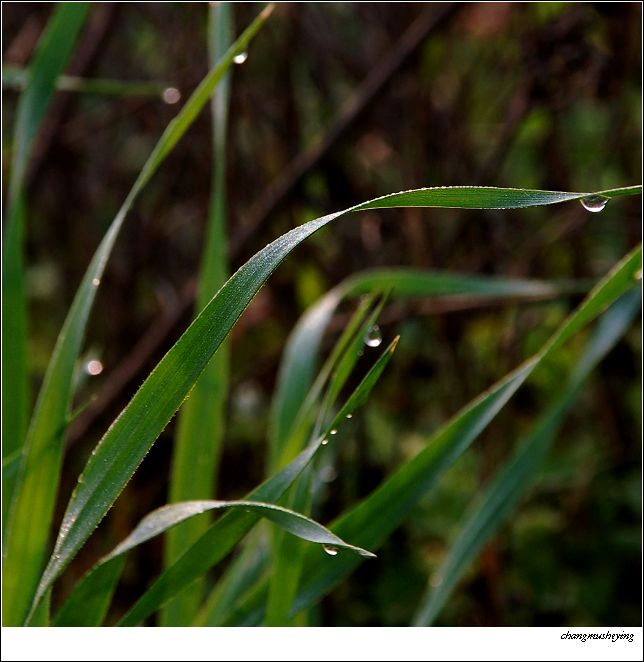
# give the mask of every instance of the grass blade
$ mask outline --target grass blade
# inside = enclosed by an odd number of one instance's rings
[[[471,514],[467,518],[451,546],[445,559],[434,576],[413,620],[413,626],[427,626],[433,623],[465,571],[513,510],[534,481],[567,413],[575,402],[584,381],[593,369],[615,345],[630,326],[640,307],[639,291],[632,291],[614,304],[603,316],[597,325],[597,331],[589,343],[567,385],[539,421],[527,439],[520,444],[513,458],[495,477]]]
[[[377,549],[391,532],[403,521],[409,510],[435,483],[486,427],[536,368],[551,357],[556,350],[633,286],[642,263],[642,250],[640,245],[621,260],[608,275],[604,277],[544,345],[540,351],[468,405],[433,435],[424,450],[398,470],[364,500],[337,520],[331,528],[339,534],[371,549]],[[307,554],[303,574],[304,580],[291,613],[291,617],[301,610],[310,607],[353,571],[358,565],[345,557],[333,559],[314,559]],[[256,591],[252,600],[242,606],[225,624],[258,624],[263,615],[266,592]]]
[[[61,3],[56,7],[38,44],[29,75],[25,82],[25,89],[18,102],[9,185],[6,227],[3,249],[2,288],[2,382],[3,386],[2,423],[3,459],[21,449],[25,440],[29,402],[27,355],[27,312],[24,265],[25,203],[23,197],[24,180],[32,148],[54,94],[56,79],[68,62],[89,9],[88,3]],[[3,473],[2,510],[3,534],[6,528],[9,508],[14,493],[15,477]]]
[[[45,554],[62,459],[62,440],[70,401],[73,369],[80,350],[86,324],[105,266],[124,220],[136,197],[192,123],[233,61],[234,56],[244,51],[270,13],[268,7],[248,27],[217,65],[206,76],[165,131],[145,164],[121,208],[93,257],[80,285],[60,334],[43,383],[25,445],[25,459],[10,516],[5,563],[3,569],[3,600],[8,624],[18,625],[24,621],[36,590]],[[84,532],[89,535],[97,522]],[[76,491],[82,499],[83,489]]]
[[[216,494],[217,475],[223,438],[229,364],[228,346],[224,341],[197,381],[188,399],[180,411],[177,436],[174,444],[170,478],[169,502],[209,498]],[[203,309],[213,295],[225,282],[228,272],[226,256],[226,203],[225,184],[226,138],[231,76],[230,71],[222,80],[211,101],[213,129],[213,164],[212,195],[206,242],[202,257],[196,305],[197,312]],[[232,6],[226,2],[209,7],[208,31],[211,66],[221,58],[232,42]],[[195,616],[203,594],[203,582],[196,582],[163,610],[161,623],[175,626],[189,625]],[[165,565],[171,565],[208,527],[208,520],[199,517],[173,529],[166,536]]]
[[[42,578],[38,591],[39,598],[68,564],[102,519],[145,456],[156,439],[180,406],[204,368],[252,299],[275,269],[295,247],[318,230],[348,213],[367,209],[404,206],[443,206],[456,204],[455,197],[446,189],[421,189],[377,198],[348,209],[318,218],[292,230],[271,243],[255,255],[231,277],[154,369],[100,441],[84,470],[66,511],[53,554]],[[463,199],[463,207],[470,208],[486,204],[491,208],[504,207],[522,207],[580,199],[588,194],[465,187],[456,187]],[[588,311],[590,318],[571,321],[571,335],[595,314]]]
[[[252,527],[258,518],[250,514],[236,512],[227,514],[215,523],[196,543],[191,546],[175,564],[166,570],[121,620],[120,625],[135,625],[160,608],[165,602],[173,597],[221,560]],[[285,468],[247,495],[247,500],[269,502],[276,502],[304,471],[319,449],[324,436],[316,440]],[[344,404],[326,431],[337,425],[348,413],[352,412],[364,403],[383,372],[391,357],[396,345],[395,340],[383,353]]]
[[[579,291],[578,287],[566,284],[556,285],[545,281],[471,276],[456,273],[423,271],[403,268],[388,268],[365,271],[350,277],[330,291],[304,314],[289,337],[279,369],[278,384],[271,410],[271,423],[269,432],[270,466],[273,471],[282,466],[300,450],[301,446],[297,446],[294,452],[290,445],[299,443],[292,435],[298,420],[302,418],[306,402],[318,400],[320,387],[311,389],[315,369],[324,332],[338,306],[345,298],[379,291],[390,291],[392,298],[421,297],[452,295],[467,295],[475,297],[508,297],[517,299],[550,296]]]
[[[145,516],[128,537],[95,565],[79,584],[56,618],[54,624],[61,626],[98,625],[102,622],[106,608],[104,597],[112,594],[114,583],[126,554],[134,548],[165,532],[180,523],[213,510],[242,510],[267,519],[294,536],[307,541],[348,551],[366,557],[375,557],[368,551],[349,544],[315,521],[301,514],[275,504],[252,501],[224,501],[203,500],[183,502],[164,506]],[[89,605],[84,601],[89,598]]]

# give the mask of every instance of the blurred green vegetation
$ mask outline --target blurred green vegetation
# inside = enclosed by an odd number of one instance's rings
[[[267,214],[262,215],[262,196],[300,153],[323,139],[348,99],[360,100],[359,87],[398,47],[408,26],[441,8],[433,3],[282,3],[233,76],[228,154],[229,218],[233,269],[280,233],[311,218],[387,192],[423,186],[466,184],[588,191],[641,182],[641,6],[633,3],[464,3],[424,39],[373,100]],[[638,625],[641,617],[641,337],[635,328],[593,375],[566,423],[534,489],[469,572],[438,620],[443,625]],[[578,204],[513,211],[402,210],[370,211],[317,234],[290,257],[260,293],[232,333],[231,396],[218,498],[237,499],[263,478],[269,405],[283,343],[303,311],[343,278],[366,267],[399,265],[541,279],[599,278],[641,235],[641,200],[637,197],[610,204],[602,214],[589,214]],[[337,458],[329,454],[329,486],[314,517],[324,523],[373,489],[457,409],[539,348],[576,300],[441,312],[416,301],[388,306],[381,325],[386,341],[401,333],[400,348],[367,407],[340,431]],[[61,510],[91,449],[149,371],[189,321],[185,291],[198,268],[210,191],[210,123],[205,112],[140,198],[113,255],[90,322],[85,359],[98,358],[106,368],[100,375],[86,378],[77,405],[114,383],[114,375],[142,355],[141,368],[122,381],[105,407],[90,406],[71,431],[60,500]],[[29,175],[28,260],[31,381],[36,393],[63,318],[89,259],[150,150],[176,109],[159,98],[60,93],[39,142]],[[383,563],[365,564],[315,610],[320,625],[407,625],[464,512],[542,409],[575,353],[574,342],[560,354],[562,365],[540,370],[379,552]],[[103,3],[95,5],[68,74],[126,81],[164,81],[186,93],[201,79],[207,68],[205,3]],[[165,502],[172,423],[61,583],[61,596],[104,551],[121,540],[144,514]],[[3,63],[25,67],[52,7],[44,3],[3,4]],[[117,608],[125,609],[162,567],[160,541],[133,552],[117,595]],[[3,163],[8,168],[17,92],[4,90]],[[177,319],[154,352],[133,354],[138,341],[172,314]],[[235,4],[237,30],[256,13],[256,5]],[[262,221],[243,243],[235,241],[253,219]],[[330,347],[350,309],[346,305],[325,347]]]

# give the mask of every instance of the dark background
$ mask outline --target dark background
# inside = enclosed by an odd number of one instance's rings
[[[251,45],[247,62],[234,69],[228,151],[229,231],[232,269],[295,224],[385,193],[422,186],[461,184],[590,191],[641,182],[641,5],[637,3],[464,3],[451,9],[444,3],[282,3]],[[640,334],[634,328],[592,377],[564,427],[539,483],[467,574],[438,621],[447,625],[639,625],[641,618],[641,519]],[[638,241],[641,231],[640,199],[614,200],[601,214],[588,214],[579,204],[506,212],[411,209],[362,213],[317,234],[287,259],[254,301],[232,333],[232,383],[219,498],[238,498],[263,478],[268,408],[285,339],[304,310],[335,284],[360,269],[389,265],[546,279],[599,278]],[[210,192],[210,114],[203,113],[135,203],[114,251],[91,317],[84,359],[100,358],[106,370],[78,385],[78,405],[99,394],[70,430],[60,512],[90,451],[141,381],[190,320],[192,284],[197,273]],[[369,403],[345,434],[336,477],[315,515],[325,523],[376,486],[454,412],[536,350],[579,298],[538,304],[473,307],[466,302],[452,311],[428,301],[389,305],[381,325],[386,339],[402,334],[400,349]],[[69,304],[92,255],[154,144],[178,108],[155,97],[112,97],[59,93],[36,146],[29,177],[28,264],[31,375],[35,394]],[[467,507],[529,427],[578,354],[575,341],[562,351],[560,363],[538,373],[381,549],[379,564],[365,564],[313,614],[322,625],[408,625],[430,573],[440,561]],[[184,99],[207,72],[206,3],[95,4],[68,71],[87,77],[162,81],[181,90]],[[77,577],[151,509],[164,503],[173,428],[171,423],[96,534],[61,581],[60,598]],[[4,3],[3,8],[3,63],[26,67],[52,7],[46,3]],[[126,608],[160,570],[161,548],[157,541],[132,554],[116,598],[115,613]],[[17,92],[4,90],[3,173],[6,181]],[[239,2],[234,9],[236,32],[246,26],[262,5]],[[343,322],[339,319],[325,346],[329,348]]]

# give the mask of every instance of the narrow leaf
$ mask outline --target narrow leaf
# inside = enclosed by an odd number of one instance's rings
[[[308,237],[337,218],[354,211],[391,206],[443,206],[456,204],[456,197],[446,189],[421,189],[382,197],[311,221],[290,231],[267,246],[253,257],[232,276],[159,363],[103,437],[87,464],[68,506],[54,551],[40,584],[39,595],[43,593],[68,564],[111,506],[154,442],[184,400],[190,389],[234,324],[272,272],[293,249]],[[477,204],[491,207],[522,207],[583,198],[585,194],[483,188],[457,187],[465,208],[475,208]],[[571,321],[567,333],[571,335],[593,315],[584,320],[582,311],[580,318]],[[611,290],[608,285],[603,295],[608,302]],[[620,286],[613,283],[612,290]],[[634,253],[631,259],[638,261]]]
[[[628,329],[640,307],[639,292],[632,291],[614,304],[603,316],[597,325],[597,330],[580,359],[568,383],[536,425],[532,433],[519,446],[513,458],[495,477],[473,511],[464,522],[445,559],[435,574],[414,618],[413,626],[425,626],[433,623],[465,571],[511,513],[534,481],[567,413],[575,402],[584,381],[592,370],[609,352]]]
[[[7,622],[16,625],[24,621],[37,586],[45,554],[62,459],[62,441],[70,402],[73,371],[83,338],[86,324],[104,269],[124,220],[136,197],[192,123],[233,61],[235,55],[244,50],[270,13],[270,6],[260,14],[203,80],[165,131],[145,164],[126,199],[97,250],[83,278],[61,331],[44,379],[25,445],[25,459],[9,521],[5,563],[3,569],[3,599]],[[98,521],[84,528],[86,538]],[[69,560],[68,555],[59,559],[64,567]],[[117,494],[123,486],[113,482]],[[77,489],[78,497],[83,499],[83,489]],[[114,481],[109,472],[103,478]],[[66,521],[62,530],[70,524]]]
[[[217,477],[223,437],[228,380],[229,358],[228,344],[224,342],[205,368],[180,412],[177,435],[174,443],[170,479],[169,502],[208,498],[216,495]],[[206,240],[201,262],[196,305],[196,312],[201,311],[227,278],[228,272],[226,253],[226,194],[225,190],[226,130],[228,116],[230,79],[230,71],[222,80],[211,101],[213,132],[213,162],[212,195]],[[232,6],[228,3],[218,3],[208,9],[208,43],[212,67],[224,54],[232,42]],[[197,582],[163,610],[161,625],[184,626],[190,624],[197,612],[203,593],[203,582]],[[170,565],[209,527],[206,518],[197,518],[171,530],[166,538],[165,565]]]

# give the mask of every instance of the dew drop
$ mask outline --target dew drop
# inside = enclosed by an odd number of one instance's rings
[[[609,199],[604,196],[598,195],[592,195],[581,199],[580,202],[581,204],[587,211],[595,213],[600,212],[604,209]]]
[[[640,281],[642,280],[642,269],[641,269],[637,271],[634,276],[635,280]]]
[[[87,362],[85,366],[85,370],[88,375],[92,376],[96,376],[100,374],[103,370],[103,365],[101,361],[94,359]]]
[[[327,445],[329,442],[328,438],[326,438],[322,440],[321,445]]]
[[[326,553],[331,556],[335,556],[339,553],[338,552],[337,548],[329,545],[323,545],[323,548]]]
[[[346,415],[346,419],[350,419],[354,416],[350,413]]]
[[[95,278],[92,280],[92,284],[94,287],[98,287],[99,286],[101,281],[100,280],[99,278]]]
[[[169,87],[164,90],[162,94],[162,98],[163,102],[169,105],[173,105],[179,102],[181,98],[181,93],[177,88],[173,87]]]
[[[330,429],[330,434],[333,435],[337,434],[337,429],[332,429],[331,431]]]
[[[364,341],[367,346],[372,347],[378,347],[382,342],[382,335],[380,329],[378,325],[373,325],[366,335]]]
[[[246,61],[248,57],[248,53],[247,52],[243,52],[234,56],[233,60],[235,64],[242,64]]]

